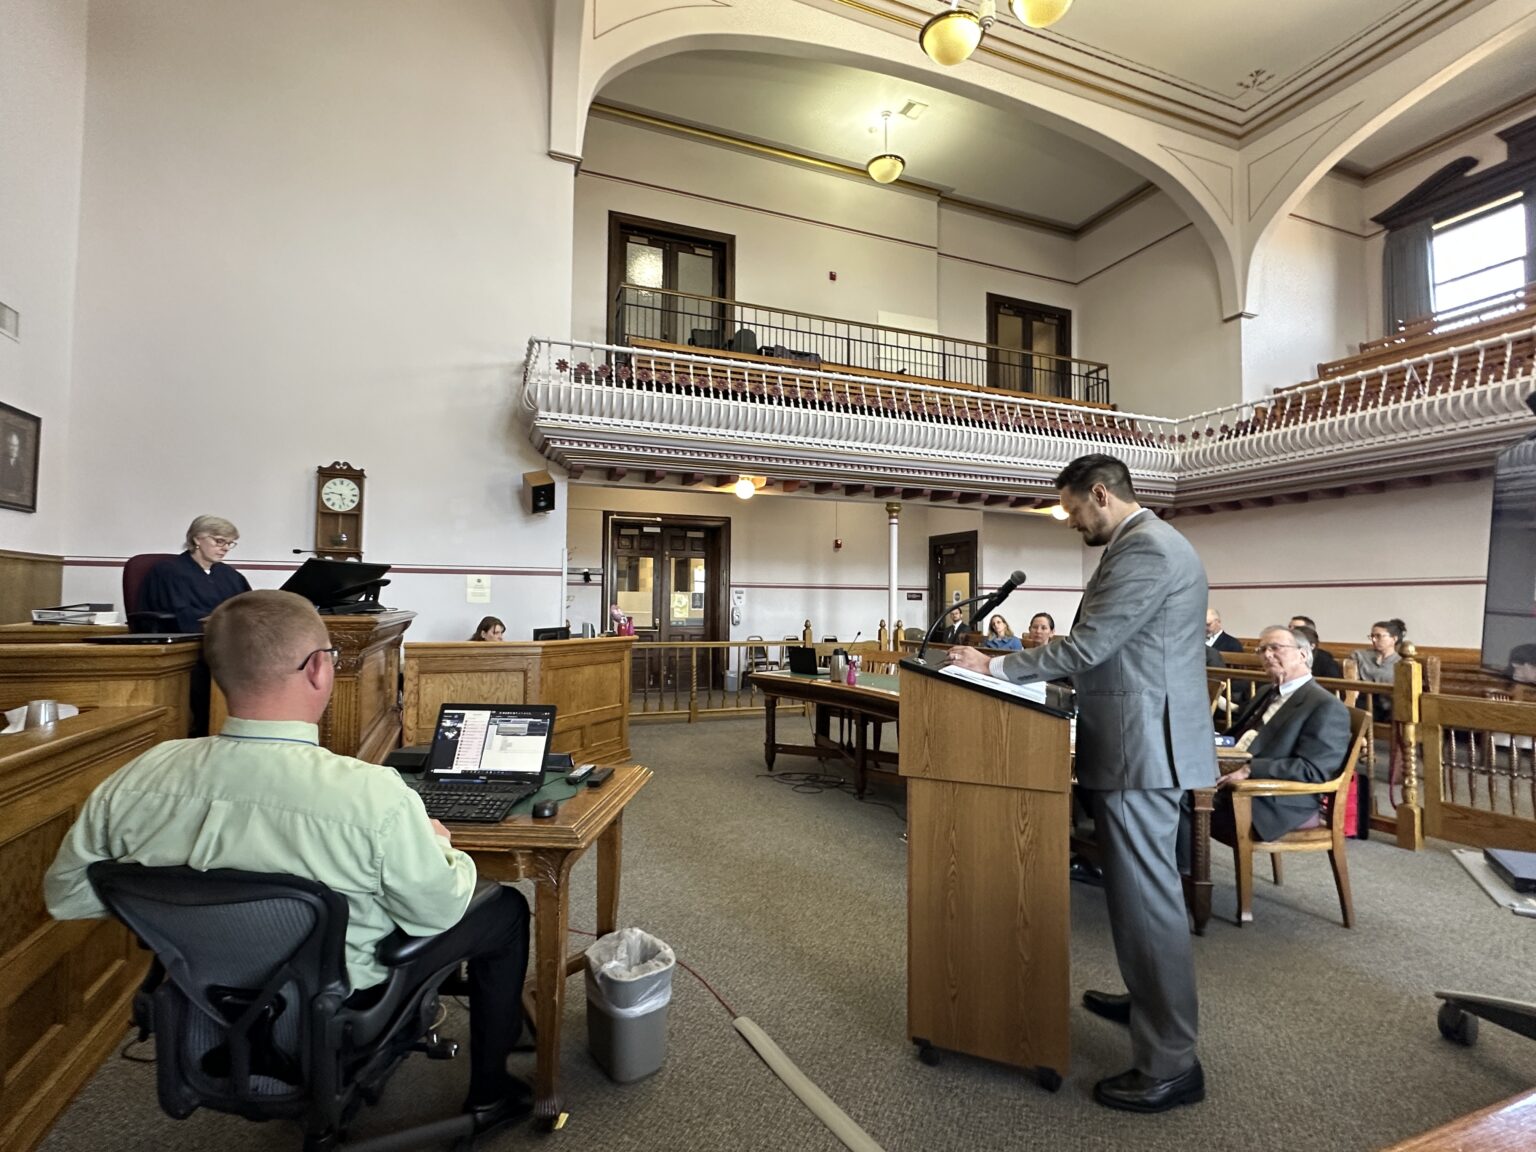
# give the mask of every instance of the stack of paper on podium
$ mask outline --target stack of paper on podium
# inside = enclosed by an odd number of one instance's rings
[[[984,674],[973,672],[956,665],[946,665],[939,670],[943,674],[981,685],[991,689],[1004,692],[1040,704],[1045,704],[1047,700],[1046,685],[1042,682],[1014,683]]]

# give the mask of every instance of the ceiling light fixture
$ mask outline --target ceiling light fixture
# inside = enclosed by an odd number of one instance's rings
[[[866,170],[871,179],[881,184],[889,184],[897,180],[904,170],[906,162],[903,157],[889,151],[889,124],[891,112],[887,110],[882,113],[884,125],[884,145],[885,151],[871,159],[866,166]]]
[[[1071,6],[1073,0],[1009,0],[1009,6],[1015,17],[1028,27],[1039,29],[1048,27],[1060,19]]]
[[[750,500],[755,494],[757,486],[754,482],[754,477],[744,475],[739,477],[734,486],[735,495],[741,500]]]
[[[976,12],[960,6],[960,0],[950,0],[949,7],[928,20],[919,31],[919,44],[928,57],[942,66],[952,66],[963,62],[971,56],[995,18],[995,0],[981,0]]]
[[[1059,521],[1064,521],[1069,518],[1069,514],[1062,505],[1058,504],[1051,507],[1050,512],[1051,517]]]

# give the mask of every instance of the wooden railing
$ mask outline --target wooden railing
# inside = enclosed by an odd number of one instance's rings
[[[1422,697],[1422,731],[1425,753],[1425,830],[1429,836],[1484,847],[1502,847],[1536,852],[1536,704],[1435,694]]]

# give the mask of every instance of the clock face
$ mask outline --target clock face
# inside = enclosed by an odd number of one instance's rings
[[[321,499],[326,508],[338,512],[352,511],[361,501],[361,492],[357,483],[352,479],[343,477],[333,477],[324,484],[321,490]]]

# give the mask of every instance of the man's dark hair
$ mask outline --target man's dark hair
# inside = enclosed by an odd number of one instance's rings
[[[1307,616],[1299,614],[1294,614],[1290,619],[1301,621],[1306,627],[1316,630],[1316,624],[1314,620]],[[1317,642],[1314,637],[1314,644]]]
[[[1291,632],[1298,632],[1305,636],[1314,649],[1318,648],[1320,645],[1319,637],[1315,627],[1308,624],[1296,625],[1291,628]],[[1292,619],[1306,619],[1306,618],[1298,616]]]
[[[1135,501],[1136,497],[1129,470],[1125,464],[1117,458],[1102,454],[1093,454],[1080,457],[1069,463],[1055,478],[1055,487],[1059,490],[1069,490],[1077,494],[1086,494],[1096,485],[1102,484],[1111,494],[1123,501]]]

